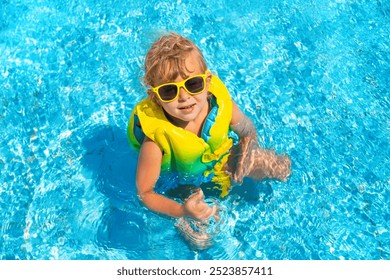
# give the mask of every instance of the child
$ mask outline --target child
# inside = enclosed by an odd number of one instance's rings
[[[291,163],[289,158],[261,148],[257,145],[257,134],[253,124],[231,99],[227,89],[218,77],[213,75],[208,69],[202,54],[193,42],[175,33],[170,33],[159,38],[152,46],[146,55],[144,83],[148,86],[148,97],[136,105],[129,122],[128,133],[130,141],[139,151],[138,165],[136,173],[136,184],[139,197],[145,206],[155,212],[175,217],[189,217],[203,222],[217,213],[216,206],[210,207],[204,200],[202,188],[193,188],[190,186],[202,186],[207,182],[220,190],[223,197],[227,194],[232,182],[241,182],[245,176],[258,180],[265,178],[274,178],[285,181],[290,174]],[[183,193],[187,192],[180,202],[155,190],[155,185],[162,172],[175,172],[181,183],[175,191]],[[239,142],[234,145],[234,132],[239,138]]]

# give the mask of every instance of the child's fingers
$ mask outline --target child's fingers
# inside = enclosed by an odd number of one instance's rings
[[[208,220],[208,219],[216,214],[217,209],[215,205],[211,207],[208,206],[207,214],[205,215],[204,220]]]
[[[199,191],[197,193],[198,199],[203,200],[204,198],[204,194],[201,188],[199,188]]]

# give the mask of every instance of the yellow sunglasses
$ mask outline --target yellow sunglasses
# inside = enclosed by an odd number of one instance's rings
[[[159,99],[163,102],[171,102],[178,98],[180,89],[182,86],[190,95],[195,95],[199,94],[203,92],[206,86],[206,77],[210,72],[208,69],[205,74],[195,75],[188,78],[184,80],[179,82],[175,82],[167,83],[160,85],[151,89],[154,93],[156,93]]]

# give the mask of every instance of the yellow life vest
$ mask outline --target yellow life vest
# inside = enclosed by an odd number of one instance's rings
[[[162,108],[149,98],[145,98],[137,104],[131,115],[128,126],[128,138],[133,147],[139,149],[142,144],[145,135],[157,144],[161,149],[163,154],[161,166],[161,171],[177,171],[180,176],[188,178],[211,177],[211,181],[219,185],[221,192],[221,196],[225,196],[228,192],[230,187],[230,177],[225,171],[224,166],[227,161],[229,151],[233,144],[232,138],[229,138],[229,127],[232,116],[232,101],[227,89],[221,80],[216,76],[212,76],[209,88],[209,91],[213,96],[211,100],[212,104],[211,109],[204,124],[201,137],[191,132],[176,126],[169,122],[166,117]]]

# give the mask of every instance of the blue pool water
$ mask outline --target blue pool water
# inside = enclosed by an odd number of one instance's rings
[[[116,1],[0,0],[0,193],[0,259],[356,259],[390,259],[390,93],[390,1],[353,0],[197,1]],[[199,251],[188,245],[175,229],[174,222],[143,209],[136,196],[134,181],[137,156],[129,147],[126,137],[127,121],[133,107],[145,94],[141,84],[143,58],[150,44],[162,30],[173,30],[191,38],[202,50],[209,65],[225,82],[236,102],[255,122],[262,145],[290,155],[293,163],[293,172],[289,182],[266,181],[255,184],[248,182],[218,202],[225,211],[221,232],[210,249]]]

